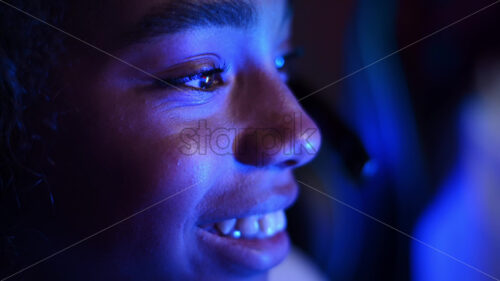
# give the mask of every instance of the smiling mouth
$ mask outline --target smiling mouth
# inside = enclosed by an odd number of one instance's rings
[[[286,218],[284,210],[279,210],[277,211],[259,215],[252,215],[247,217],[237,218],[233,218],[221,221],[211,224],[203,226],[202,229],[220,236],[237,239],[263,239],[270,238],[283,231],[286,229]]]
[[[247,194],[253,200],[227,200],[228,196],[222,197],[226,200],[217,200],[218,206],[199,218],[196,234],[199,248],[217,261],[225,268],[230,265],[227,269],[234,274],[233,269],[239,268],[238,272],[265,272],[278,264],[286,258],[290,245],[290,240],[286,230],[287,222],[285,210],[292,205],[298,194],[298,186],[293,182],[284,186],[275,188],[272,194],[261,198],[257,195]]]

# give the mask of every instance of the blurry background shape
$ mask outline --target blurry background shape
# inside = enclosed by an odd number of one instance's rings
[[[464,117],[463,109],[480,91],[473,87],[477,60],[487,54],[500,55],[497,45],[499,31],[500,5],[496,5],[345,79],[342,78],[496,1],[434,0],[378,0],[324,1],[296,1],[295,43],[304,47],[305,55],[298,65],[291,85],[299,99],[333,82],[338,82],[319,93],[300,101],[320,127],[323,135],[322,149],[313,163],[296,172],[298,179],[421,240],[440,248],[439,242],[432,239],[440,232],[450,245],[447,249],[461,259],[460,248],[467,248],[478,257],[476,266],[498,276],[499,257],[482,254],[470,245],[479,239],[495,253],[499,253],[498,226],[476,233],[473,224],[457,218],[473,214],[463,207],[455,217],[462,234],[453,233],[454,228],[446,224],[447,217],[439,217],[440,211],[458,201],[460,187],[467,181],[457,169],[464,153],[462,143],[465,138],[459,120],[472,119],[470,135],[483,140],[475,144],[476,148],[487,149],[488,160],[473,160],[486,167],[480,170],[498,175],[498,158],[493,159],[500,149],[493,141],[496,130],[495,112],[500,112],[500,107],[489,99],[483,99],[489,108],[478,106],[476,117]],[[456,276],[444,275],[447,268],[432,262],[431,255],[451,265],[456,262],[356,212],[313,190],[303,187],[297,205],[290,210],[289,223],[293,242],[309,255],[332,280],[427,280],[435,270],[443,274],[433,280],[457,280]],[[476,204],[490,208],[475,217],[490,222],[499,222],[497,202],[500,198],[498,179],[485,175],[482,179],[492,185],[487,196]],[[482,280],[485,276],[458,263],[460,269],[473,272],[458,280]],[[500,77],[492,74],[490,80],[499,81]],[[472,203],[471,198],[463,198],[463,202]],[[472,184],[477,185],[482,180],[474,179]],[[477,156],[479,150],[468,149]]]
[[[460,141],[456,165],[444,183],[438,196],[423,217],[417,229],[416,235],[425,241],[475,267],[498,280],[500,276],[500,189],[500,56],[488,58],[477,66],[475,89],[461,107],[459,122]],[[495,280],[487,276],[482,275],[476,271],[414,242],[414,280]]]

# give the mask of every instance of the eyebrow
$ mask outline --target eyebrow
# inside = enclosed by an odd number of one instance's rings
[[[255,6],[246,0],[173,0],[155,7],[151,9],[151,13],[143,17],[132,31],[126,34],[126,39],[129,43],[142,42],[163,35],[173,34],[190,29],[203,26],[215,26],[217,27],[228,26],[240,28],[247,28],[255,24],[257,15]]]

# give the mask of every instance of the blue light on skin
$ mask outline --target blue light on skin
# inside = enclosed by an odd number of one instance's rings
[[[308,152],[315,152],[314,147],[308,142],[306,142],[305,146]]]
[[[290,156],[271,152],[265,168],[259,158],[245,155],[243,145],[233,154],[222,157],[209,148],[203,154],[202,133],[198,130],[200,138],[194,155],[181,152],[183,128],[196,128],[198,121],[205,120],[208,128],[259,128],[262,123],[274,130],[283,131],[289,128],[274,115],[287,116],[297,113],[304,115],[303,127],[317,129],[314,123],[304,112],[272,64],[288,40],[290,23],[285,1],[251,1],[249,8],[224,17],[238,19],[240,23],[223,24],[217,19],[208,26],[209,13],[220,15],[227,1],[190,1],[193,5],[172,5],[178,22],[183,22],[183,12],[197,20],[180,30],[167,28],[167,23],[175,23],[173,19],[159,21],[157,11],[169,8],[158,1],[134,1],[104,1],[103,17],[74,27],[89,35],[89,40],[119,50],[120,61],[110,59],[98,53],[81,54],[78,48],[69,48],[66,59],[84,58],[71,65],[62,61],[60,71],[66,74],[53,84],[65,90],[64,99],[54,111],[71,111],[63,123],[67,129],[54,140],[55,160],[70,165],[58,165],[50,174],[57,184],[51,185],[59,196],[57,227],[51,228],[55,242],[78,240],[79,235],[158,201],[174,197],[147,219],[134,220],[134,224],[126,226],[142,231],[123,231],[118,238],[112,235],[104,240],[106,256],[96,262],[93,253],[101,251],[98,245],[85,247],[84,252],[63,260],[60,275],[69,275],[73,272],[83,272],[84,276],[74,276],[80,280],[95,280],[104,275],[110,279],[125,279],[133,274],[143,279],[194,280],[207,275],[213,280],[247,280],[248,276],[265,278],[266,272],[286,257],[285,240],[273,241],[276,247],[266,247],[249,256],[223,253],[208,244],[215,242],[195,234],[200,222],[213,221],[224,215],[234,217],[261,204],[278,204],[295,199],[297,189],[290,170],[309,161],[314,155],[304,153]],[[151,24],[137,44],[125,46],[114,40],[117,34],[130,34],[145,26],[140,24],[133,27],[128,23],[144,23],[149,17]],[[213,92],[203,91],[213,79],[200,79],[200,71],[213,71],[225,64],[232,67],[224,73],[225,84],[214,83]],[[198,78],[182,84],[184,91],[170,87],[157,87],[157,80],[172,79],[179,75]],[[151,77],[130,68],[122,63],[127,60],[155,76]],[[74,215],[89,213],[92,219],[74,221]],[[319,149],[319,132],[308,141]],[[247,24],[242,18],[249,10],[256,13]],[[95,262],[98,270],[80,270]],[[257,142],[258,150],[267,153],[270,149]],[[242,143],[253,141],[251,134],[246,134]],[[243,270],[227,271],[227,264]],[[111,16],[118,7],[121,17]],[[93,29],[106,23],[110,28]],[[248,1],[238,1],[238,8]],[[228,247],[227,251],[232,252],[240,250]],[[249,83],[237,83],[240,78]],[[85,122],[86,128],[77,128]],[[296,161],[290,166],[288,159]]]

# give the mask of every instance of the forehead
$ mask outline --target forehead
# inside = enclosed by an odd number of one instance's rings
[[[105,48],[113,49],[138,42],[143,42],[154,38],[177,33],[192,29],[207,27],[231,27],[243,29],[250,29],[259,26],[281,28],[291,17],[291,10],[287,0],[130,0],[126,1],[118,0],[92,0],[87,2],[79,2],[71,4],[70,17],[74,24],[70,25],[82,36],[88,40]]]

